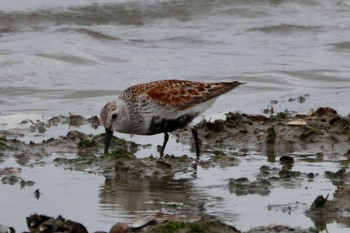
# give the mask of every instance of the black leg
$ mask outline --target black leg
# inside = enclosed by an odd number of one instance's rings
[[[165,148],[169,138],[169,134],[166,132],[164,132],[164,139],[162,147],[160,153],[160,157],[163,157]]]
[[[194,138],[196,149],[196,154],[198,158],[200,155],[200,149],[199,142],[198,133],[196,129],[192,128],[192,133]]]

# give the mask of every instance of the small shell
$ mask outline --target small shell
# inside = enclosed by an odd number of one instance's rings
[[[160,223],[170,221],[183,221],[192,222],[197,221],[201,218],[198,216],[192,216],[190,217],[186,215],[175,215],[171,214],[157,213],[154,220],[158,223]]]
[[[270,223],[267,227],[273,228],[274,227],[279,226],[288,227],[290,226],[286,223],[281,221],[277,221]]]
[[[135,221],[131,224],[131,228],[140,228],[145,226],[149,224],[153,221],[154,221],[154,216],[147,216],[145,217],[144,217]]]
[[[290,121],[286,124],[289,126],[306,126],[307,124],[307,122],[303,119],[295,119]]]
[[[13,173],[20,173],[21,172],[21,168],[7,167],[3,170],[10,174]]]

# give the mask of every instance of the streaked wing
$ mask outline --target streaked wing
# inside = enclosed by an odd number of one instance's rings
[[[180,110],[186,109],[194,106],[216,97],[225,93],[229,91],[243,83],[237,81],[231,82],[215,82],[211,83],[201,82],[197,82],[181,80],[164,80],[155,82],[146,89],[144,90],[144,94],[149,96],[152,100],[156,102],[162,106],[175,107]]]

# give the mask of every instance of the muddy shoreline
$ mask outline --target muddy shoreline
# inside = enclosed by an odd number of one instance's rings
[[[336,222],[350,228],[349,203],[347,196],[350,190],[349,180],[350,174],[346,169],[349,164],[350,154],[349,150],[350,138],[350,116],[340,116],[334,109],[327,107],[322,107],[303,115],[286,112],[267,115],[250,115],[230,112],[226,114],[226,119],[213,121],[203,120],[195,126],[201,139],[201,151],[208,155],[206,159],[196,158],[187,154],[179,155],[167,154],[161,159],[157,153],[140,159],[135,156],[135,152],[154,145],[140,145],[134,142],[114,137],[111,146],[111,150],[107,155],[102,155],[104,135],[85,134],[77,130],[72,130],[57,138],[50,138],[39,143],[35,142],[25,143],[21,140],[25,133],[14,130],[0,130],[0,163],[11,157],[16,160],[18,167],[7,167],[0,170],[0,176],[3,185],[35,186],[35,181],[21,179],[21,166],[45,166],[45,163],[52,163],[63,169],[70,169],[100,174],[109,179],[120,180],[124,179],[145,180],[150,179],[154,180],[172,177],[179,172],[190,173],[196,176],[197,168],[239,166],[241,157],[248,156],[248,152],[258,152],[266,155],[269,162],[279,161],[282,166],[261,166],[254,181],[244,177],[230,179],[227,184],[228,190],[236,195],[268,195],[279,183],[287,181],[296,183],[312,180],[317,176],[321,176],[332,181],[337,188],[333,200],[315,196],[315,203],[308,203],[310,207],[305,213],[315,224],[315,228],[305,229],[287,226],[283,223],[274,223],[268,226],[257,227],[245,232],[315,232],[325,230],[328,223]],[[239,230],[205,214],[205,210],[196,216],[188,216],[184,218],[166,217],[163,222],[155,217],[145,222],[146,227],[142,226],[135,229],[126,223],[121,231],[112,230],[111,232],[126,232],[130,231],[147,232],[170,232],[167,227],[173,227],[174,232],[240,232]],[[33,122],[23,121],[31,132],[43,133],[47,129],[56,125],[65,124],[77,126],[82,125],[89,125],[96,129],[99,125],[98,117],[85,118],[79,115],[53,117],[46,122]],[[323,174],[315,174],[311,172],[300,172],[292,170],[296,159],[307,161],[326,161],[330,159],[339,161],[345,168],[335,171],[327,171]],[[47,218],[43,218],[34,225],[30,224],[29,232],[47,232],[39,230],[41,226],[60,226],[67,232],[76,232],[72,224],[52,216]],[[190,129],[187,128],[174,132],[178,142],[192,145],[190,150],[194,150]],[[271,206],[271,208],[283,209],[283,206]],[[175,221],[182,224],[171,225]],[[36,217],[28,216],[31,221]],[[54,150],[56,156],[51,156]],[[78,232],[85,232],[79,228]],[[194,221],[197,225],[191,225]],[[73,156],[68,157],[67,153]],[[110,229],[100,229],[106,231]]]

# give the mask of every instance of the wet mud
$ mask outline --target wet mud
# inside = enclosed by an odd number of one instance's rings
[[[246,232],[252,233],[259,232],[317,232],[326,229],[326,224],[334,222],[350,227],[349,203],[348,194],[350,190],[349,180],[350,173],[345,169],[318,174],[293,170],[296,158],[308,162],[337,160],[348,168],[350,157],[350,117],[339,115],[334,109],[323,107],[312,111],[308,114],[300,115],[284,112],[267,115],[251,115],[229,112],[223,120],[203,120],[195,126],[201,139],[201,151],[207,155],[207,160],[188,155],[166,155],[160,158],[158,154],[137,158],[135,153],[153,145],[143,145],[113,136],[109,153],[103,155],[104,134],[86,134],[77,130],[71,130],[64,135],[39,142],[26,143],[21,140],[25,133],[14,130],[0,130],[0,163],[11,157],[17,161],[19,167],[6,167],[0,170],[0,178],[3,185],[35,186],[35,181],[21,179],[21,166],[45,166],[48,162],[63,168],[100,174],[109,179],[159,180],[173,177],[177,172],[190,173],[195,177],[198,168],[239,166],[241,158],[247,156],[249,151],[261,152],[267,155],[269,161],[278,161],[281,166],[261,166],[254,181],[245,177],[228,179],[226,186],[229,192],[238,196],[252,194],[264,196],[269,194],[273,188],[287,185],[297,188],[301,182],[308,182],[320,176],[330,180],[337,188],[332,200],[320,195],[315,197],[314,203],[297,203],[292,200],[290,205],[270,205],[269,208],[285,212],[291,212],[300,205],[307,205],[308,209],[305,213],[315,224],[315,228],[304,229],[277,222],[271,225],[253,228]],[[242,232],[233,226],[223,223],[219,219],[206,215],[204,206],[202,213],[197,216],[170,216],[160,213],[147,219],[141,219],[136,223],[121,223],[111,227],[110,232],[204,232]],[[28,232],[88,232],[83,225],[59,216],[46,216],[39,213],[27,217]],[[49,128],[59,124],[80,125],[89,125],[93,128],[99,127],[98,117],[85,118],[78,115],[52,117],[48,122],[30,122],[29,132],[44,132]],[[195,151],[190,128],[185,128],[174,133],[179,142],[192,145],[190,150]],[[6,223],[2,223],[3,232],[14,232],[13,228],[5,227]],[[40,199],[40,191],[36,190],[35,197]]]

